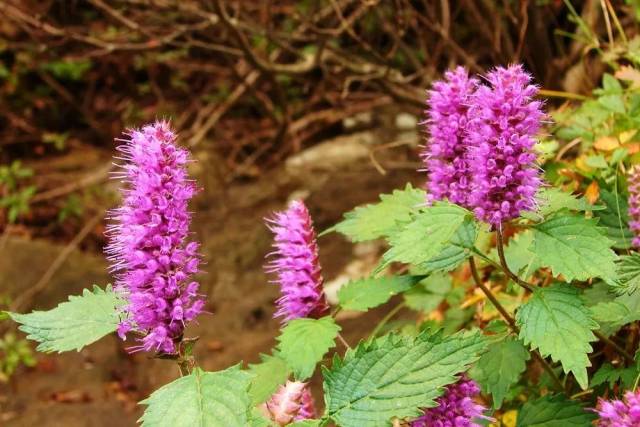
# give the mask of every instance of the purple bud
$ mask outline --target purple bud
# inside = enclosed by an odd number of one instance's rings
[[[316,236],[308,210],[302,201],[292,201],[286,211],[278,212],[272,218],[267,220],[269,229],[274,233],[273,254],[274,258],[267,265],[265,270],[269,273],[277,273],[277,282],[280,286],[281,296],[277,301],[278,309],[274,317],[282,317],[285,322],[293,319],[305,317],[320,317],[328,310],[323,291],[323,280],[318,259],[318,249],[316,241]]]
[[[635,236],[632,241],[632,245],[637,248],[640,248],[640,167],[635,166],[630,169],[628,177],[628,190],[629,194],[628,203],[629,207],[628,212],[630,219],[629,226]]]

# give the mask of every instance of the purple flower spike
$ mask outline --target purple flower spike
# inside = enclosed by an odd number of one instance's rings
[[[435,82],[429,92],[429,96],[426,125],[429,136],[428,142],[421,154],[428,176],[427,188],[429,202],[440,200],[447,198],[450,202],[466,206],[470,183],[465,155],[467,151],[467,127],[469,122],[468,115],[470,98],[478,84],[477,78],[469,78],[467,71],[462,67],[458,67],[454,70],[446,72],[444,80]]]
[[[545,116],[542,110],[542,103],[533,99],[539,89],[531,83],[532,77],[519,65],[512,65],[507,68],[499,67],[486,75],[490,86],[479,86],[472,98],[472,105],[469,111],[470,119],[468,137],[469,141],[468,162],[472,182],[469,202],[478,218],[498,228],[501,223],[518,217],[521,212],[535,209],[535,195],[541,183],[535,155],[533,148],[536,142],[535,137]]]
[[[629,171],[628,180],[628,189],[629,193],[628,204],[629,205],[628,212],[630,219],[629,226],[635,236],[632,241],[632,245],[637,248],[640,248],[640,166],[635,166]]]
[[[490,418],[483,415],[486,408],[472,400],[481,392],[478,386],[473,380],[463,377],[457,383],[447,386],[444,395],[436,400],[438,406],[424,410],[424,414],[410,423],[411,427],[480,427],[477,421],[484,419],[485,420],[495,421]]]
[[[319,317],[327,311],[328,307],[323,292],[323,280],[318,259],[318,249],[316,241],[316,236],[308,210],[302,201],[292,201],[286,211],[276,213],[273,218],[268,220],[268,227],[274,234],[274,254],[275,258],[268,263],[266,269],[267,273],[277,273],[277,282],[280,287],[282,296],[277,300],[278,310],[273,317],[282,317],[285,322],[293,319],[305,317]]]
[[[599,419],[596,424],[601,427],[635,427],[640,426],[640,390],[635,392],[629,391],[625,393],[624,400],[607,400],[599,399],[596,411],[599,416]]]
[[[140,344],[131,350],[154,350],[166,353],[175,353],[176,343],[181,339],[186,324],[202,312],[204,302],[198,294],[198,283],[189,279],[198,269],[200,257],[198,253],[199,243],[187,241],[191,216],[188,210],[188,201],[196,191],[195,183],[187,177],[186,165],[189,161],[188,152],[175,144],[176,135],[172,131],[168,122],[160,121],[140,129],[131,130],[123,144],[117,148],[122,153],[120,159],[126,162],[117,176],[125,184],[121,191],[123,200],[122,206],[110,212],[110,219],[115,220],[107,229],[109,244],[105,250],[111,263],[111,270],[117,272],[115,289],[123,295],[128,302],[123,310],[126,315],[119,327],[119,335],[124,339],[127,332],[133,330],[141,334]]]

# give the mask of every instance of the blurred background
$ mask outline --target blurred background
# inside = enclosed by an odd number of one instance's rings
[[[420,126],[429,85],[451,66],[462,65],[479,74],[496,65],[522,62],[542,88],[549,110],[559,111],[558,123],[580,107],[572,103],[589,98],[607,71],[640,87],[638,26],[639,0],[275,0],[253,1],[203,0],[0,0],[0,310],[23,311],[51,308],[92,284],[103,286],[111,281],[102,255],[105,211],[117,204],[117,185],[109,180],[116,138],[125,130],[163,117],[169,120],[197,161],[190,170],[203,189],[193,204],[195,230],[202,243],[206,262],[200,280],[208,298],[208,312],[188,333],[200,336],[195,355],[205,369],[221,369],[241,361],[252,363],[273,345],[279,322],[272,319],[277,291],[261,270],[271,237],[262,219],[294,197],[305,199],[320,231],[338,222],[343,212],[408,183],[422,185],[418,153],[424,137]],[[96,426],[133,425],[142,412],[137,402],[179,374],[170,362],[126,353],[126,344],[111,336],[77,353],[37,356],[22,334],[5,322],[0,323],[0,426]],[[321,257],[329,292],[350,277],[361,277],[373,267],[382,248],[376,244],[352,245],[331,234],[320,239]],[[355,341],[371,325],[365,316],[378,317],[385,307],[361,317],[343,318],[346,338]],[[552,151],[579,137],[581,151],[591,150],[587,136],[564,133],[550,141]],[[629,129],[637,129],[638,110],[628,110]]]

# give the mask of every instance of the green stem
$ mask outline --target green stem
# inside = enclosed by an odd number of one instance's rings
[[[504,253],[504,246],[502,232],[500,226],[496,228],[497,244],[497,249],[501,265],[503,270],[508,277],[516,283],[522,287],[532,292],[534,291],[534,286],[525,281],[521,280],[518,276],[509,269]]]
[[[477,270],[473,257],[469,257],[469,262],[472,275],[476,285],[480,288],[489,300],[508,323],[514,333],[517,335],[519,334],[519,329],[514,319],[502,305],[488,287],[485,286]],[[543,368],[552,379],[554,383],[559,390],[564,390],[565,388],[551,366],[541,355],[537,350],[530,350],[534,358],[541,364]]]
[[[402,302],[395,307],[379,322],[371,333],[369,338],[375,338],[382,328],[403,308],[404,308],[405,304],[406,303]]]

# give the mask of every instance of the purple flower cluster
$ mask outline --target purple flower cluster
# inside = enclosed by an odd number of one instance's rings
[[[266,416],[278,425],[283,426],[298,421],[315,418],[316,414],[314,400],[307,384],[302,382],[296,382],[289,381],[284,385],[280,386],[277,392],[261,407]]]
[[[535,137],[545,116],[542,110],[542,103],[534,99],[538,91],[529,74],[519,65],[512,65],[507,68],[499,67],[485,75],[488,85],[476,84],[474,80],[468,78],[465,71],[459,68],[445,75],[446,81],[434,84],[431,96],[428,125],[432,137],[422,156],[429,174],[428,188],[431,200],[440,200],[445,198],[473,210],[477,218],[497,228],[503,222],[516,218],[524,211],[535,209],[535,194],[541,184],[534,151]]]
[[[195,185],[187,176],[186,165],[189,160],[188,152],[175,144],[176,137],[167,122],[159,121],[139,129],[131,130],[118,150],[122,153],[120,159],[126,162],[117,176],[125,183],[121,191],[123,199],[122,206],[110,212],[110,216],[115,222],[108,227],[109,244],[105,250],[112,264],[111,270],[116,272],[116,290],[124,295],[128,303],[124,308],[125,317],[119,327],[118,333],[123,339],[128,331],[133,330],[141,334],[141,344],[131,350],[153,350],[169,353],[176,352],[176,344],[182,337],[186,322],[193,320],[203,310],[204,302],[198,295],[198,283],[189,279],[197,271],[199,265],[198,242],[187,242],[190,222],[188,202],[196,191]]]
[[[424,414],[410,423],[411,427],[480,427],[477,421],[482,419],[487,420],[491,420],[491,418],[484,416],[485,407],[475,402],[474,398],[480,394],[480,387],[472,380],[463,376],[458,382],[448,386],[445,391],[444,395],[436,400],[438,406],[424,410]]]
[[[429,138],[426,149],[421,154],[425,167],[429,175],[427,183],[428,197],[430,202],[446,198],[453,203],[466,206],[469,184],[469,179],[466,161],[466,147],[465,140],[467,135],[469,99],[474,92],[478,83],[477,79],[469,78],[467,71],[462,66],[445,73],[445,80],[435,82],[429,93],[429,104],[426,121]]]
[[[632,245],[637,248],[640,248],[640,167],[636,166],[629,171],[628,180],[628,188],[629,194],[628,203],[629,205],[628,212],[630,220],[629,222],[629,226],[635,236],[632,241]]]
[[[319,317],[329,309],[323,293],[323,279],[318,258],[318,250],[314,228],[308,210],[302,201],[292,201],[286,211],[278,212],[268,222],[268,227],[274,234],[274,259],[269,262],[266,269],[268,273],[277,273],[277,282],[280,286],[282,296],[277,300],[278,308],[275,317],[282,317],[285,322],[293,319],[305,317]]]
[[[596,411],[599,416],[597,425],[601,427],[635,427],[640,426],[640,390],[634,392],[630,391],[626,392],[624,396],[624,400],[612,400],[610,401],[599,399]]]

